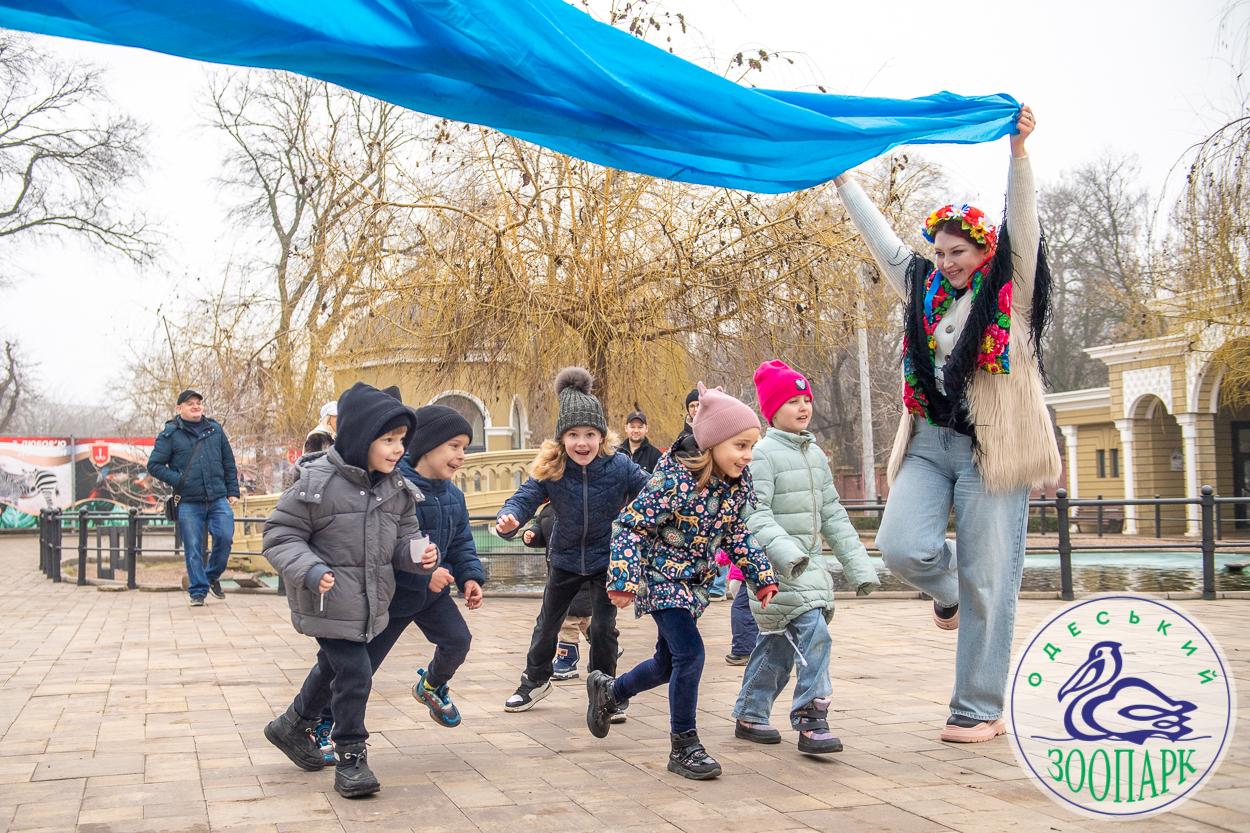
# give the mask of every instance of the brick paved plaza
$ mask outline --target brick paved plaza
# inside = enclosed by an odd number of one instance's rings
[[[472,654],[452,685],[465,722],[454,731],[435,726],[407,692],[413,671],[430,653],[417,632],[406,635],[376,679],[369,714],[371,761],[385,787],[375,798],[349,802],[332,792],[332,771],[304,774],[264,740],[261,727],[289,702],[314,653],[313,642],[292,632],[281,597],[237,594],[192,610],[181,593],[113,592],[50,583],[37,571],[35,538],[0,538],[0,831],[318,833],[402,831],[728,833],[735,831],[1074,831],[1113,828],[1069,815],[1038,792],[1017,767],[1007,738],[965,748],[936,741],[952,679],[954,637],[931,626],[924,602],[912,599],[846,601],[834,622],[835,727],[847,751],[821,760],[798,755],[790,732],[780,747],[760,747],[733,739],[729,713],[743,671],[721,661],[729,642],[728,605],[716,605],[702,621],[709,659],[701,688],[699,731],[726,771],[716,782],[693,783],[666,772],[667,710],[661,692],[636,698],[628,722],[598,742],[585,730],[583,682],[566,682],[530,713],[505,714],[501,704],[515,685],[538,600],[492,599],[468,617],[475,636]],[[1250,831],[1250,740],[1243,725],[1235,746],[1205,790],[1172,814],[1131,824],[1135,831]],[[1250,601],[1178,602],[1198,615],[1221,642],[1238,678],[1243,714],[1250,700]],[[651,622],[620,617],[626,664],[648,654],[655,634]],[[1059,604],[1054,601],[1023,600],[1017,639]],[[774,714],[784,723],[785,701]]]

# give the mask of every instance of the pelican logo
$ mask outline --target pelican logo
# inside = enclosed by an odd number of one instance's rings
[[[1066,607],[1037,630],[1018,659],[1010,684],[1009,714],[1017,758],[1048,796],[1078,812],[1102,818],[1137,818],[1173,809],[1197,792],[1215,770],[1231,741],[1235,717],[1235,694],[1227,663],[1215,641],[1191,616],[1158,600],[1124,595],[1093,598]]]

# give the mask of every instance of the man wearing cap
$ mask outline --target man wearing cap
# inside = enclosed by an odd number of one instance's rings
[[[647,440],[648,426],[646,414],[639,410],[635,410],[628,415],[625,430],[627,441],[626,446],[620,449],[629,455],[637,465],[649,473],[653,472],[661,456],[660,451]]]
[[[208,592],[220,599],[225,599],[219,580],[226,567],[232,544],[234,517],[232,507],[240,495],[234,456],[226,434],[218,422],[205,416],[203,398],[199,392],[188,388],[178,395],[176,405],[177,416],[167,422],[156,438],[148,463],[149,473],[171,486],[179,497],[177,522],[183,543],[188,576],[188,588],[191,606],[203,606]],[[210,533],[213,539],[211,553],[206,566],[204,557],[206,538]]]

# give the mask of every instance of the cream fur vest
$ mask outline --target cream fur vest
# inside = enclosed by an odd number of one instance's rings
[[[1061,471],[1060,457],[1050,415],[1045,404],[1042,382],[1030,335],[1027,311],[1014,304],[1010,341],[1011,372],[1004,374],[992,374],[978,369],[971,377],[967,390],[969,409],[976,431],[975,462],[988,492],[999,493],[1025,487],[1032,489],[1058,482]],[[913,433],[915,417],[904,410],[896,435],[888,467],[888,480],[892,485],[901,466]]]

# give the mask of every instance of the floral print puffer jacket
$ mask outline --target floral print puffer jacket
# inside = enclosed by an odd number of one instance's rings
[[[614,523],[607,590],[636,593],[636,616],[664,609],[684,608],[698,618],[709,604],[709,590],[717,573],[715,559],[717,551],[723,549],[733,563],[740,565],[754,593],[776,583],[770,563],[741,518],[744,506],[755,501],[749,469],[735,483],[714,478],[706,489],[698,491],[696,477],[679,461],[666,452],[644,490],[624,510]]]

